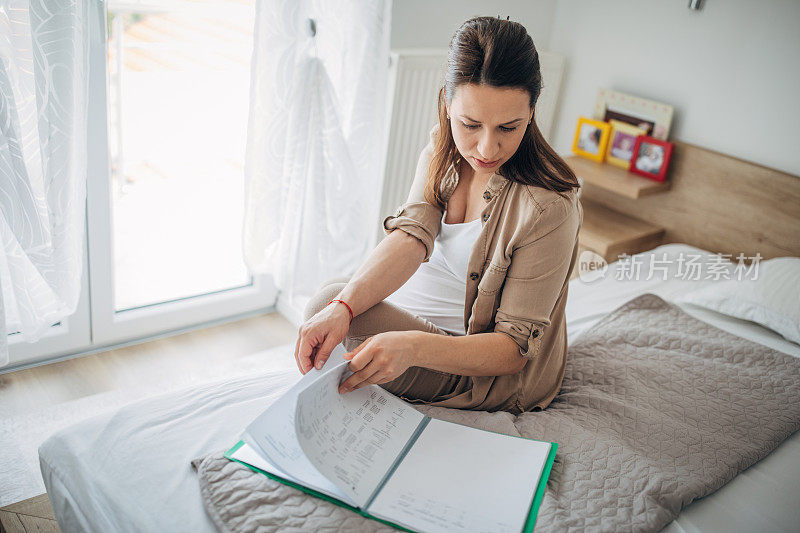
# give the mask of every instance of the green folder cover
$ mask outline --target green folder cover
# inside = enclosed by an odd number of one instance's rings
[[[241,440],[224,454],[227,459],[241,463],[253,471],[263,474],[272,479],[343,507],[369,518],[405,531],[412,531],[398,524],[375,517],[368,513],[332,497],[265,471],[232,457],[232,455],[245,443]],[[528,516],[523,529],[523,533],[529,533],[533,531],[539,507],[542,501],[557,450],[558,444],[551,441],[551,448],[541,474],[539,482],[532,501]],[[518,438],[524,438],[511,435],[506,435]]]

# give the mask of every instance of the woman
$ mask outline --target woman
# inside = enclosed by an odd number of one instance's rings
[[[565,309],[569,277],[577,257],[577,238],[582,219],[575,174],[544,140],[532,116],[542,86],[538,54],[530,37],[520,23],[489,17],[476,17],[465,22],[451,39],[444,84],[439,95],[439,123],[430,130],[430,142],[422,151],[407,201],[382,223],[387,234],[352,278],[325,283],[307,305],[294,352],[301,373],[323,366],[334,347],[343,341],[353,374],[340,385],[341,394],[374,383],[408,401],[454,408],[518,413],[546,407],[560,389],[567,351]]]

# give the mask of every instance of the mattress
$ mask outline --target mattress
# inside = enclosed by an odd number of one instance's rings
[[[73,425],[53,435],[39,449],[43,479],[62,531],[215,531],[204,510],[197,480],[189,462],[194,458],[229,447],[247,424],[261,412],[267,403],[281,394],[301,377],[297,371],[291,370],[220,382],[151,398]],[[793,529],[800,520],[800,511],[796,504],[800,481],[800,438],[796,433],[768,456],[716,492],[688,506],[666,532],[737,530],[784,531]],[[619,263],[612,263],[604,277],[588,283],[578,278],[570,282],[567,310],[567,326],[570,343],[606,314],[637,295],[652,291],[669,302],[707,282],[683,279],[673,274],[636,280],[618,278]],[[717,327],[800,358],[800,347],[761,326],[685,304],[677,304],[688,313]],[[703,252],[687,245],[671,244],[637,255],[645,265],[654,258],[675,262],[679,254]]]

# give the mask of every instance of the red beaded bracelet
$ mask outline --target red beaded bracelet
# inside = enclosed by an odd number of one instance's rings
[[[351,324],[354,317],[352,310],[349,305],[345,302],[339,299],[332,299],[334,300],[329,301],[327,305],[329,305],[334,302],[339,302],[345,305],[347,308],[349,312],[351,319],[350,317],[350,322]]]

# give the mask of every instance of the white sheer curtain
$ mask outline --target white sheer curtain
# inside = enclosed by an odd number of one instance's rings
[[[368,252],[377,221],[384,146],[384,122],[388,71],[391,0],[258,0],[257,7],[245,171],[247,185],[243,245],[246,263],[253,272],[273,274],[277,287],[293,308],[301,308],[320,283],[332,277],[352,274]]]
[[[86,179],[86,136],[89,0],[55,2],[51,0],[0,0],[0,289],[0,367],[9,363],[7,334],[20,332],[22,340],[35,342],[55,323],[75,312],[79,298],[83,256]]]

